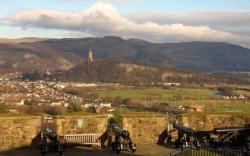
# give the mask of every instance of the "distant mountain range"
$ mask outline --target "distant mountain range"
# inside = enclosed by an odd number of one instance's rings
[[[23,38],[10,39],[4,38],[0,38],[0,43],[19,43],[26,42],[30,43],[39,41],[48,40],[45,38],[39,38],[29,37],[25,37]]]
[[[133,39],[128,39],[126,40],[119,37],[109,36],[108,37],[98,38],[79,38],[57,39],[45,39],[27,38],[22,40],[12,41],[0,39],[0,70],[3,71],[10,70],[29,71],[40,70],[38,71],[55,70],[66,70],[71,68],[78,64],[82,61],[86,61],[87,53],[90,48],[93,50],[95,59],[132,62],[141,63],[162,65],[171,68],[180,70],[206,72],[250,72],[250,49],[244,48],[240,46],[221,42],[192,42],[170,43],[151,43],[143,40]]]

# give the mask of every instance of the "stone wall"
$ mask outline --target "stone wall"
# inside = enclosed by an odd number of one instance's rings
[[[167,128],[168,130],[169,120],[168,116],[162,115],[149,115],[141,116],[131,115],[129,116],[121,116],[121,124],[123,128],[129,131],[133,142],[137,144],[151,144],[156,143],[159,141],[159,137]]]
[[[41,129],[42,129],[42,121],[44,117],[37,116],[39,117],[27,116],[22,117],[0,117],[0,151],[4,151],[16,148],[27,147],[31,147],[32,144],[37,148],[39,142]],[[92,133],[98,133],[103,134],[106,130],[108,121],[108,117],[103,115],[90,115],[88,116],[58,116],[53,118],[53,126],[58,135],[69,134]]]
[[[14,148],[18,148],[22,147],[29,146],[36,142],[41,130],[42,121],[41,117],[26,116],[28,117],[0,117],[0,151],[8,150]],[[169,129],[169,117],[165,115],[122,115],[121,118],[121,126],[130,132],[130,135],[134,143],[139,144],[149,144],[158,143],[160,136],[164,136],[164,132]],[[70,134],[93,133],[98,133],[103,134],[106,130],[108,122],[108,116],[102,115],[88,115],[84,116],[60,116],[54,117],[53,122],[56,131],[59,135]],[[250,123],[250,117],[243,116],[221,115],[197,115],[187,116],[183,115],[179,117],[179,122],[186,125],[199,131],[208,131],[212,130],[217,127],[242,126]]]
[[[54,119],[56,130],[58,135],[71,134],[92,133],[99,133],[101,134],[105,132],[107,127],[108,119],[109,118],[105,115],[89,115],[87,116],[62,116],[57,117]]]
[[[35,144],[37,145],[36,139],[35,138],[40,134],[41,126],[41,118],[39,117],[32,117],[28,116],[30,117],[0,117],[0,151],[3,151],[15,148],[18,148],[33,145],[31,144]]]
[[[250,116],[245,116],[227,115],[206,115],[200,116],[202,115],[196,116],[197,115],[187,116],[183,115],[179,117],[178,120],[180,123],[192,128],[198,131],[210,131],[214,129],[215,128],[232,127],[243,126],[247,124],[250,124]]]

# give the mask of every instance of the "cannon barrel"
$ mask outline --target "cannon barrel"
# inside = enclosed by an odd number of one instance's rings
[[[194,133],[194,130],[193,129],[180,124],[174,123],[173,126],[174,128],[179,130],[183,132],[183,133],[192,134]]]
[[[111,124],[113,131],[116,132],[114,133],[123,137],[129,137],[129,132],[123,129],[117,125],[116,124],[113,124],[112,126]]]
[[[111,134],[115,135],[115,142],[112,143],[112,147],[113,151],[117,151],[115,152],[120,153],[121,150],[128,149],[126,150],[130,149],[133,152],[137,151],[136,150],[136,146],[132,141],[129,135],[130,135],[128,131],[126,130],[125,130],[118,125],[116,124],[111,124],[109,127],[110,132],[111,130]]]
[[[56,133],[51,130],[52,129],[46,128],[44,131],[45,135],[51,140],[57,140],[57,136]]]
[[[232,127],[220,128],[216,128],[214,129],[214,133],[224,133],[234,131],[250,131],[250,126],[246,127]]]

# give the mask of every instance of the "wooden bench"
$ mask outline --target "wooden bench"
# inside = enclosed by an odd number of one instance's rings
[[[88,134],[67,134],[62,136],[64,141],[65,141],[66,144],[72,144],[89,145],[93,145],[97,147],[97,148],[101,148],[101,142],[99,138],[100,136],[100,134],[92,133]]]

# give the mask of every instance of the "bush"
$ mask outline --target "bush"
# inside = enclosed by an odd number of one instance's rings
[[[43,109],[39,106],[35,106],[31,105],[32,106],[25,105],[21,107],[20,106],[19,111],[24,113],[26,114],[37,115],[41,115],[39,114],[43,113]]]
[[[232,91],[234,91],[233,88],[229,87],[218,87],[217,89],[222,95],[227,96],[235,96],[236,94]]]
[[[125,100],[124,98],[122,103],[125,105],[130,105],[131,103],[131,99],[129,98],[125,98]]]
[[[97,107],[92,106],[88,108],[87,111],[88,112],[93,113],[97,113],[96,108]]]
[[[68,106],[68,110],[66,111],[71,112],[79,112],[83,111],[83,110],[80,104],[78,103],[72,103]]]
[[[114,115],[114,117],[111,117],[109,120],[109,125],[113,124],[117,124],[120,125],[121,121],[121,117],[119,116]]]
[[[38,102],[37,101],[32,99],[33,100],[29,100],[25,99],[24,102],[24,104],[29,106],[33,106],[37,105]]]
[[[122,104],[122,100],[123,100],[121,96],[117,96],[113,98],[113,104],[116,105]]]
[[[157,112],[168,112],[169,111],[169,107],[168,103],[160,103],[158,104],[154,104],[152,107],[153,110]]]
[[[0,113],[4,113],[8,112],[8,108],[4,103],[0,103]]]
[[[66,109],[62,106],[47,106],[49,107],[45,107],[44,110],[45,113],[51,115],[61,115],[65,113],[66,111]]]

